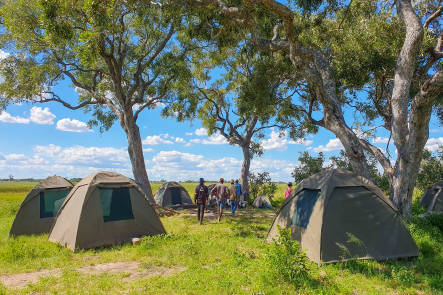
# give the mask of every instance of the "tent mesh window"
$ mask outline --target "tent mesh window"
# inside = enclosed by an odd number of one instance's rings
[[[60,209],[63,202],[69,191],[67,190],[60,190],[56,191],[50,191],[40,192],[40,218],[44,218],[55,217]]]
[[[104,188],[100,188],[100,198],[104,222],[123,220],[132,219],[134,218],[132,210],[132,206],[130,197],[130,193],[128,188],[114,188],[110,189]]]
[[[292,220],[292,224],[301,227],[306,228],[309,222],[309,220],[313,210],[313,208],[320,194],[320,190],[314,190],[304,189],[298,194],[298,198],[296,202],[296,208]]]
[[[173,187],[168,190],[170,190],[171,198],[171,204],[175,205],[178,204],[182,204],[181,193],[181,189],[176,187]]]

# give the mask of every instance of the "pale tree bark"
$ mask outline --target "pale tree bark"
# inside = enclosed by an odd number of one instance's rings
[[[132,166],[133,175],[136,182],[144,192],[149,200],[154,204],[155,203],[147,172],[144,158],[142,142],[140,134],[138,125],[137,125],[133,115],[132,109],[125,111],[125,112],[121,121],[121,125],[125,132],[127,137],[128,143],[128,152]]]
[[[249,191],[249,187],[248,178],[250,168],[251,156],[250,148],[249,144],[245,144],[240,147],[242,147],[243,157],[243,161],[241,171],[240,179],[240,183],[242,186],[242,190],[245,191]]]

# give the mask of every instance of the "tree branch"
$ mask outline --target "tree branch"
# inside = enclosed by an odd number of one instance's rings
[[[46,91],[43,93],[52,95],[52,97],[50,98],[43,98],[40,95],[41,99],[35,101],[35,102],[40,103],[54,102],[58,102],[62,104],[67,108],[71,109],[72,110],[76,110],[84,107],[88,105],[98,104],[98,102],[90,101],[91,100],[85,101],[83,102],[75,106],[74,106],[63,100],[57,95],[54,92],[50,91]]]
[[[443,6],[440,6],[431,16],[429,16],[428,20],[427,18],[424,24],[424,28],[428,28],[429,24],[436,18],[442,14],[443,10]]]
[[[383,153],[380,149],[373,145],[368,142],[367,140],[363,139],[359,139],[360,143],[363,147],[363,148],[374,156],[378,161],[383,168],[384,171],[389,178],[392,178],[393,172],[392,166],[390,161],[389,160]]]

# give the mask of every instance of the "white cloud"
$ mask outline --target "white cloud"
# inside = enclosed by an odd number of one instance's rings
[[[341,150],[343,147],[343,146],[338,138],[335,138],[335,139],[328,140],[330,141],[324,146],[325,145],[321,145],[313,149],[314,152],[328,152],[337,150]]]
[[[145,153],[151,152],[154,151],[152,148],[144,148],[143,151]]]
[[[4,157],[6,160],[11,161],[15,161],[22,160],[26,158],[24,154],[16,154],[12,153],[14,154],[9,154]]]
[[[209,139],[205,139],[200,143],[207,145],[217,145],[226,144],[228,143],[226,139],[223,135],[219,134],[214,134],[209,137],[207,138]]]
[[[187,136],[191,136],[195,133],[190,132],[186,132],[185,135]]]
[[[35,123],[43,125],[51,125],[55,122],[53,122],[56,117],[53,113],[51,113],[48,107],[44,108],[34,106],[34,107],[31,108],[30,113],[30,120]]]
[[[27,124],[30,122],[30,119],[17,116],[13,116],[7,112],[4,111],[0,113],[0,122],[8,123],[12,123]]]
[[[81,121],[74,119],[65,118],[60,120],[59,120],[56,125],[56,129],[69,132],[75,132],[79,133],[84,132],[92,132],[92,131],[87,125],[87,124]]]
[[[0,49],[0,60],[1,60],[8,57],[10,54]]]
[[[207,136],[208,134],[207,129],[202,127],[203,128],[200,128],[196,130],[195,131],[195,135],[200,136]]]
[[[19,154],[0,154],[0,179],[12,174],[17,178],[33,177],[38,178],[43,178],[54,174],[66,177],[84,177],[92,173],[100,171],[114,171],[132,177],[132,169],[126,148],[74,146],[66,147],[51,144],[34,146],[31,155]],[[202,176],[208,180],[216,180],[220,177],[239,179],[242,163],[242,158],[227,157],[212,159],[206,158],[202,155],[177,151],[161,151],[153,155],[152,159],[147,159],[148,174],[152,180],[164,179],[181,181],[190,179],[195,180]],[[269,171],[272,179],[287,181],[291,179],[291,174],[294,164],[288,161],[258,158],[252,160],[251,170],[255,172]],[[153,150],[149,148],[143,152],[150,152]]]
[[[180,137],[176,137],[175,140],[175,142],[179,143],[183,143],[186,141],[184,139]]]
[[[288,146],[288,145],[297,144],[302,144],[306,146],[310,146],[313,142],[312,140],[300,139],[294,141],[288,138],[285,132],[282,134],[273,129],[272,128],[271,133],[269,138],[262,141],[262,145],[264,150],[272,150],[283,151],[287,150]]]
[[[376,137],[372,139],[373,143],[384,143],[384,144],[388,143],[389,139],[390,138],[384,137]]]
[[[167,139],[169,136],[168,134],[159,134],[161,135],[156,135],[148,136],[141,142],[145,145],[154,145],[169,144],[173,144],[173,142],[172,141]]]
[[[440,146],[443,146],[443,137],[438,137],[440,138],[429,138],[425,146],[426,149],[432,152],[435,152],[439,150]]]
[[[434,133],[443,132],[443,128],[441,126],[440,128],[430,129],[429,131],[430,133]]]
[[[200,139],[198,138],[190,139],[187,145],[185,146],[190,146],[190,144],[196,144],[213,145],[217,145],[228,144],[228,143],[225,137],[220,134],[214,134],[212,135],[206,139]]]
[[[17,178],[24,178],[28,177],[43,178],[53,174],[69,177],[83,177],[95,172],[102,171],[114,171],[126,175],[131,176],[132,172],[128,155],[126,149],[121,149],[109,147],[87,147],[79,145],[70,147],[63,147],[51,144],[44,146],[35,146],[33,149],[33,154],[29,156],[22,154],[7,154],[0,158],[0,176],[5,177],[11,173]]]
[[[161,151],[148,162],[148,173],[152,179],[159,179],[176,180],[181,181],[191,179],[195,180],[202,176],[208,180],[216,180],[223,176],[226,179],[238,179],[240,175],[242,163],[242,159],[238,159],[233,157],[225,157],[218,159],[207,159],[201,155],[176,151]],[[251,163],[251,171],[259,172],[266,171],[270,172],[271,178],[275,180],[280,180],[287,181],[291,179],[291,173],[294,167],[292,162],[282,160],[264,159],[253,159]]]
[[[18,116],[13,116],[7,112],[4,111],[0,113],[0,122],[11,123],[28,124],[31,122],[38,124],[45,125],[51,125],[56,116],[50,112],[49,107],[43,108],[33,106],[30,111],[30,117],[26,118]]]

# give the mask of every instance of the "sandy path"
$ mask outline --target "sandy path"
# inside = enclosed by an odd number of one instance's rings
[[[75,270],[81,273],[94,275],[98,275],[102,273],[109,273],[113,274],[124,273],[129,273],[128,277],[124,278],[125,281],[128,281],[144,277],[161,276],[170,276],[183,271],[187,268],[179,266],[170,268],[158,266],[148,265],[133,261],[134,262],[120,262],[108,263],[86,266],[78,268]],[[35,272],[12,274],[4,275],[0,275],[0,282],[5,286],[9,288],[23,288],[29,284],[38,282],[42,277],[56,277],[61,276],[61,269],[54,269],[50,270],[43,270]]]

